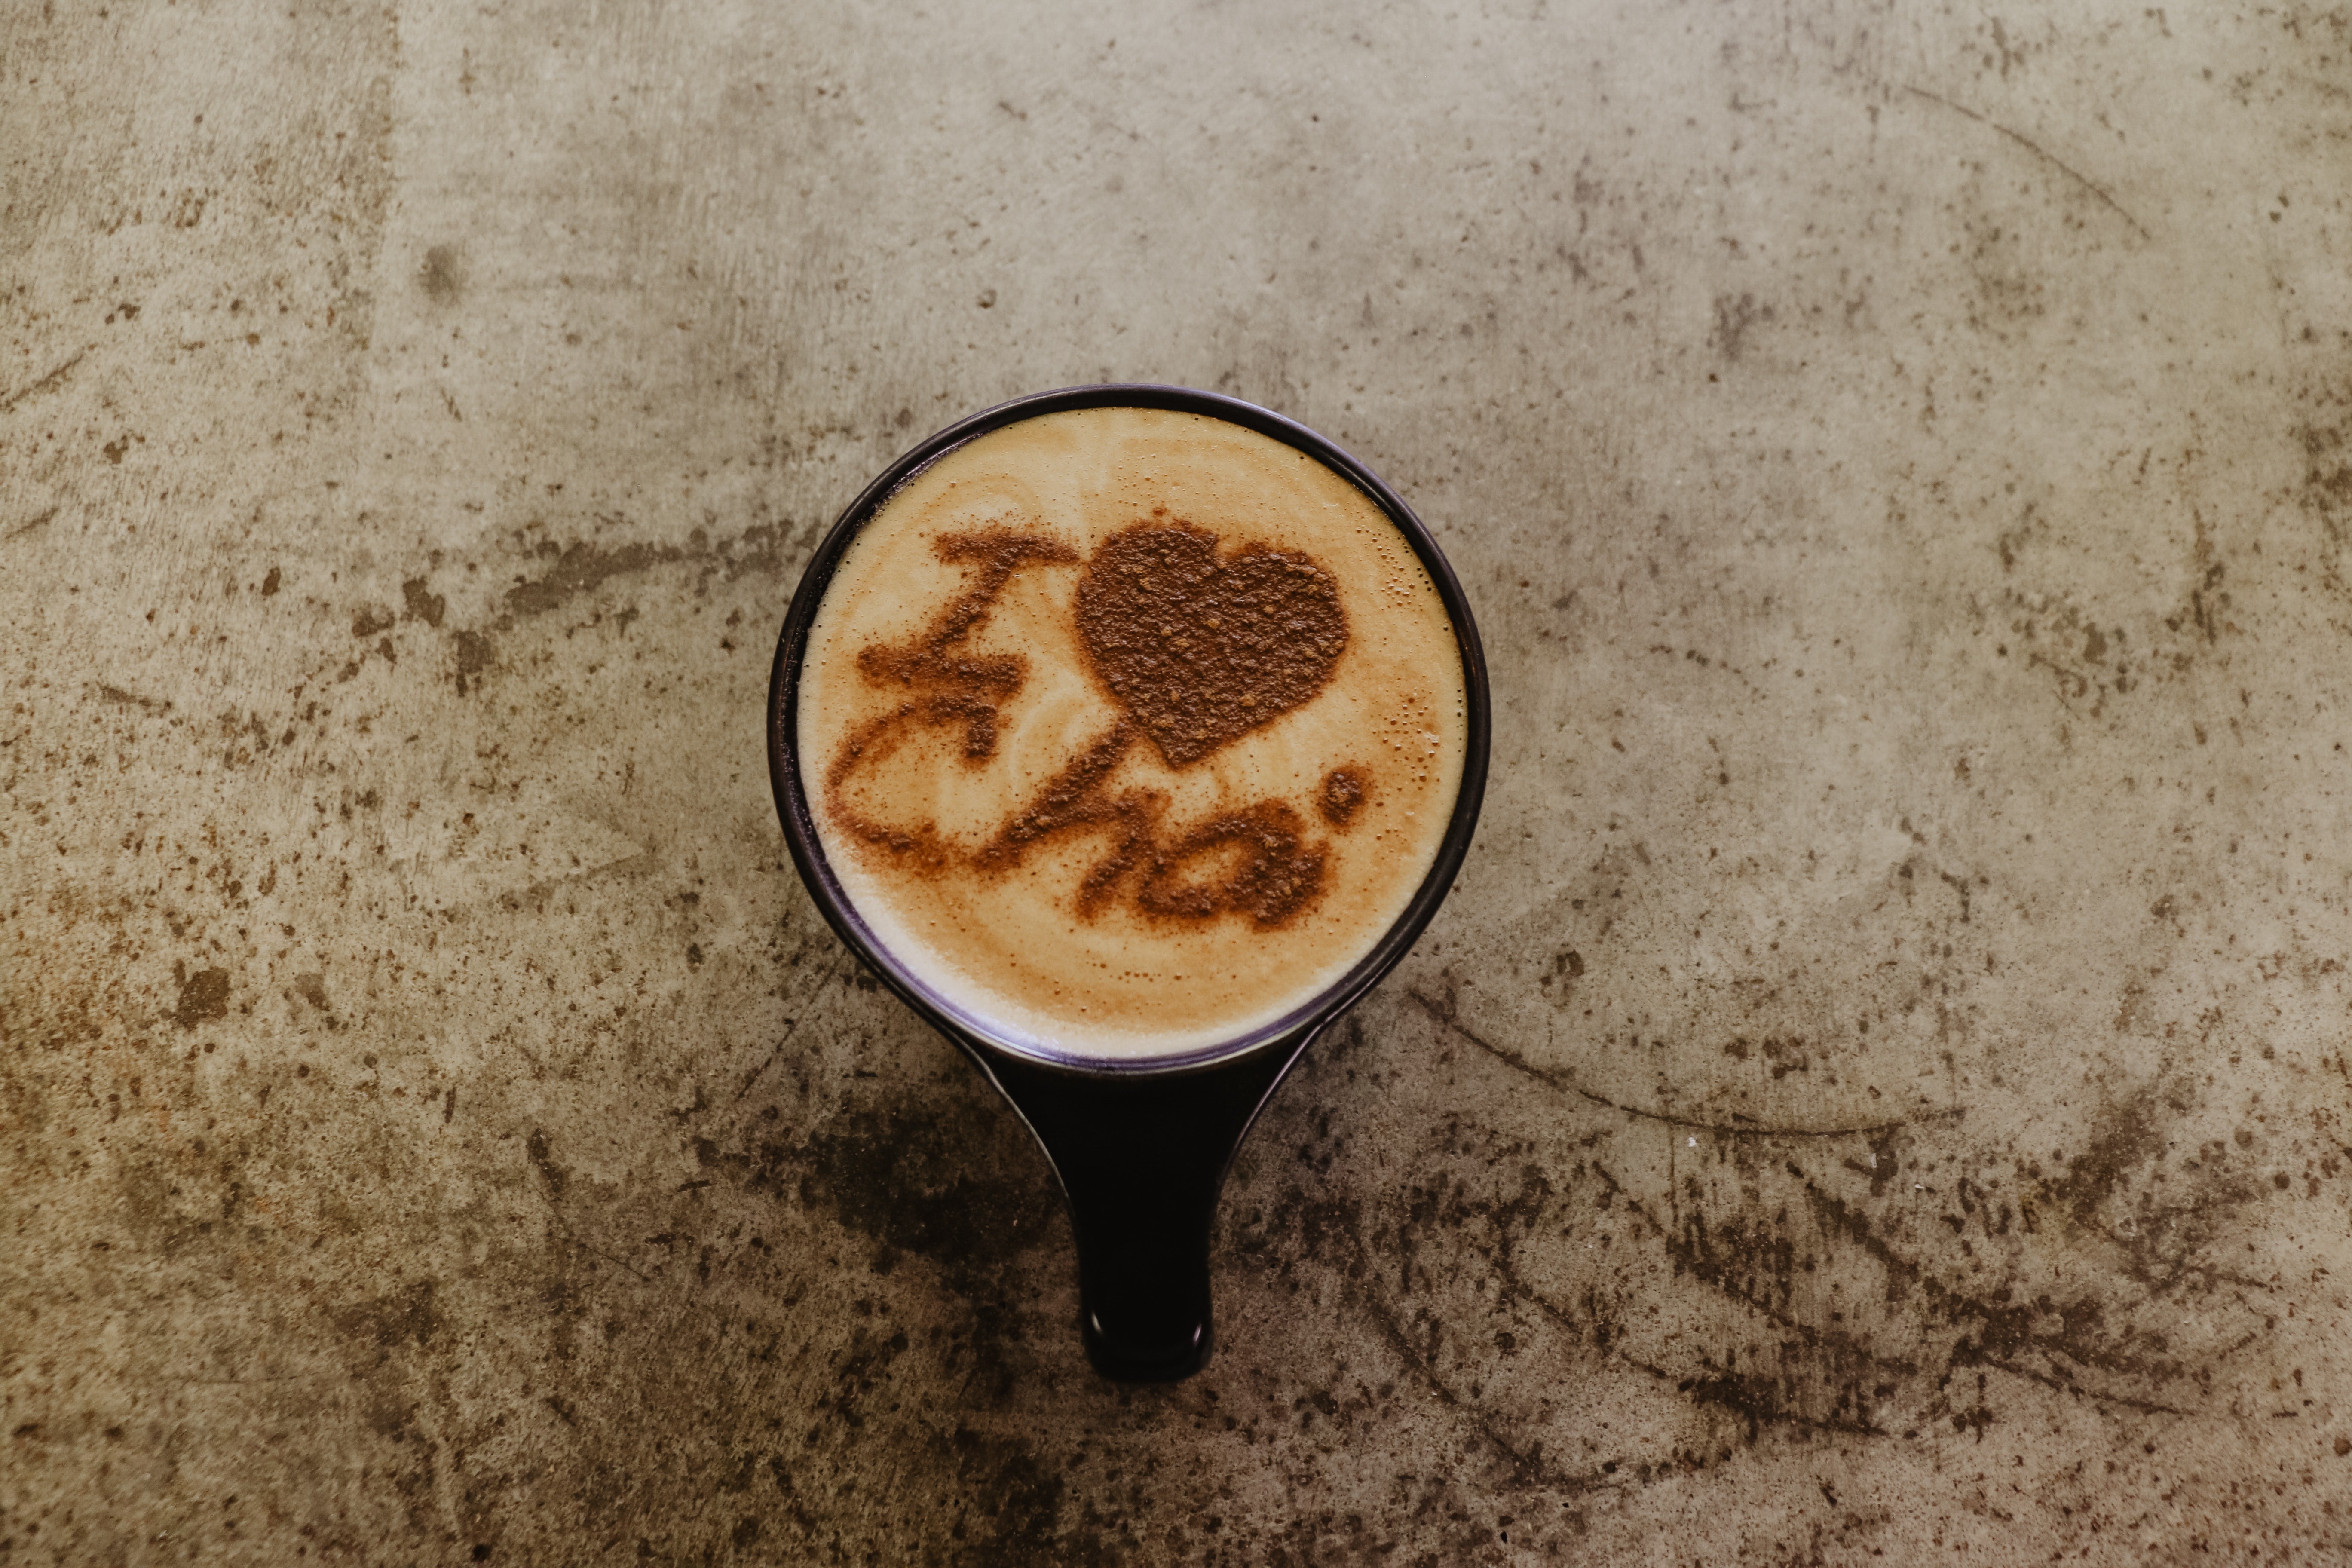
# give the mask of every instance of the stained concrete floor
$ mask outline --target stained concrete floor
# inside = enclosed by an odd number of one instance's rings
[[[2352,25],[2341,10],[1883,5],[1372,7],[164,5],[17,2],[0,14],[0,1563],[2341,1563],[2352,1549],[2352,1140],[2346,701],[2352,697]],[[1224,388],[1300,417],[1363,454],[1433,522],[1481,614],[1498,694],[1494,784],[1472,863],[1422,947],[1288,1085],[1236,1172],[1217,1242],[1224,1348],[1206,1374],[1167,1391],[1106,1387],[1078,1360],[1066,1230],[1043,1160],[968,1069],[844,955],[784,865],[761,760],[767,651],[812,542],[872,472],[928,429],[1017,392],[1120,377]]]

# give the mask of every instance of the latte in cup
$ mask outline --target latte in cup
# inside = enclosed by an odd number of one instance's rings
[[[1120,1061],[1181,1055],[1238,1039],[1311,1000],[1342,977],[1400,918],[1438,855],[1461,783],[1467,741],[1465,679],[1451,618],[1412,547],[1368,495],[1310,455],[1236,424],[1191,412],[1112,406],[1038,415],[971,438],[913,475],[880,505],[839,560],[811,625],[797,694],[800,776],[825,858],[874,939],[926,985],[1004,1045]]]

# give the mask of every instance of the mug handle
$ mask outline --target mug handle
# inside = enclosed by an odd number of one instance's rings
[[[1320,1029],[1319,1026],[1231,1060],[1176,1073],[1082,1073],[988,1051],[982,1064],[1040,1140],[1069,1203],[1079,1267],[1082,1341],[1091,1364],[1106,1378],[1124,1382],[1174,1382],[1203,1367],[1213,1346],[1208,1244],[1219,1194],[1242,1140],[1273,1091]]]

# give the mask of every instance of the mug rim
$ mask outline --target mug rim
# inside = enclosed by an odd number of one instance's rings
[[[1164,384],[1113,383],[1059,388],[1008,400],[950,424],[898,456],[849,504],[821,542],[801,575],[778,640],[770,683],[767,742],[771,784],[792,858],[814,902],[839,937],[901,1000],[958,1043],[1083,1076],[1127,1079],[1203,1070],[1310,1034],[1354,1003],[1404,956],[1436,913],[1466,857],[1483,803],[1491,727],[1488,678],[1475,621],[1458,580],[1426,527],[1397,493],[1339,444],[1279,414],[1226,395]],[[850,543],[896,491],[946,454],[996,429],[1045,415],[1096,407],[1143,407],[1197,414],[1242,426],[1297,449],[1340,475],[1372,500],[1409,543],[1444,604],[1462,664],[1466,712],[1464,766],[1445,833],[1421,883],[1401,914],[1342,975],[1276,1019],[1211,1045],[1168,1055],[1132,1058],[1084,1055],[1014,1037],[981,1014],[949,998],[902,963],[866,924],[824,854],[798,766],[797,696],[809,632],[830,582]]]

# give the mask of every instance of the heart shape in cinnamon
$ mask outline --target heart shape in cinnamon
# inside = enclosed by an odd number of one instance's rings
[[[1349,634],[1336,580],[1308,555],[1253,543],[1221,561],[1216,536],[1176,520],[1134,523],[1106,540],[1094,552],[1078,584],[1076,621],[1081,642],[1098,678],[1173,768],[1183,768],[1308,700],[1325,687]]]

